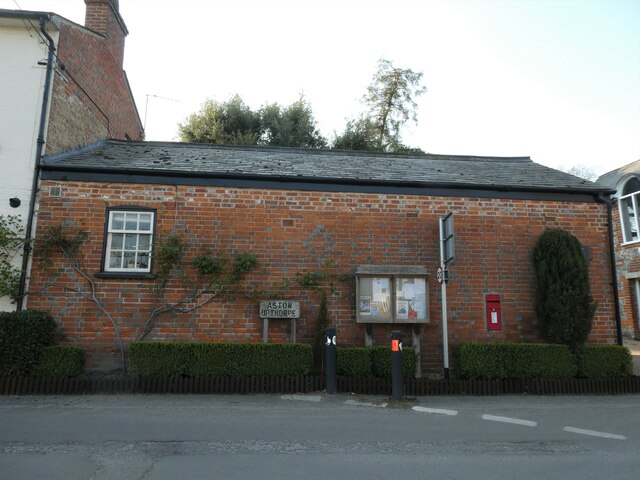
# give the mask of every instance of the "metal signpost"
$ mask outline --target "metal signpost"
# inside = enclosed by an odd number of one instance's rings
[[[454,259],[455,254],[454,249],[454,238],[453,213],[449,213],[444,217],[440,218],[439,222],[440,238],[440,266],[437,271],[437,277],[438,281],[441,285],[442,303],[442,321],[443,343],[444,373],[445,378],[449,379],[449,361],[448,340],[447,317],[447,297],[446,286],[448,279],[448,275],[447,264]]]

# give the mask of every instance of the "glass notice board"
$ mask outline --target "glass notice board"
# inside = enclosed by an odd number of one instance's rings
[[[424,323],[428,322],[427,282],[425,277],[403,276],[357,276],[357,322],[362,323]]]

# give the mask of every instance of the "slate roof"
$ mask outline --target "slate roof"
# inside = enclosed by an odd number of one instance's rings
[[[226,178],[272,180],[283,182],[326,183],[452,188],[470,188],[495,190],[542,191],[597,194],[611,192],[610,188],[535,163],[528,157],[487,157],[426,154],[409,156],[345,151],[241,146],[231,146],[162,142],[138,142],[110,140],[52,157],[44,157],[42,168],[44,172],[86,172],[105,174],[147,175],[173,177]]]
[[[605,173],[596,180],[596,183],[608,187],[612,189],[616,189],[619,183],[623,178],[633,176],[631,175],[640,176],[640,160],[637,160],[612,171]]]

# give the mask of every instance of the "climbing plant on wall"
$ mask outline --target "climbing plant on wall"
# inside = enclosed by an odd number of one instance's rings
[[[25,238],[21,220],[19,216],[10,215],[8,216],[0,215],[0,297],[9,297],[13,304],[18,300],[20,289],[21,269],[16,264],[16,259],[18,259],[26,243],[30,243]]]
[[[153,297],[151,308],[144,314],[136,339],[140,340],[153,330],[159,316],[165,313],[188,313],[196,310],[224,295],[232,295],[241,290],[244,277],[259,264],[254,254],[246,252],[230,255],[224,252],[196,251],[197,240],[190,242],[185,235],[175,232],[157,236],[153,250],[154,271],[150,293]],[[90,238],[88,232],[68,223],[48,227],[40,234],[36,247],[36,254],[41,266],[48,274],[48,280],[40,290],[29,294],[41,294],[52,288],[57,288],[67,293],[79,295],[83,299],[93,303],[110,322],[120,349],[122,364],[126,372],[126,356],[121,331],[122,318],[108,307],[96,279],[90,272],[82,255],[82,245]],[[60,274],[70,270],[81,280],[72,285],[60,280]],[[186,260],[193,257],[191,263]]]

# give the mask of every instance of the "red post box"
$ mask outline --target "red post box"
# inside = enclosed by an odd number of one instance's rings
[[[502,326],[501,303],[499,295],[486,295],[486,307],[487,329],[491,331],[501,330]]]

